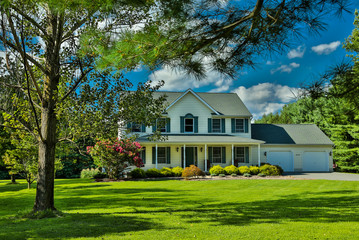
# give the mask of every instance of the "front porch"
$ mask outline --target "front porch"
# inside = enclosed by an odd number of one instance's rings
[[[142,158],[145,159],[144,169],[155,168],[160,169],[164,167],[175,167],[179,166],[183,168],[193,164],[197,166],[201,169],[206,172],[214,165],[220,165],[223,167],[230,165],[241,166],[245,165],[249,166],[254,165],[260,165],[260,149],[262,141],[251,139],[227,135],[228,136],[181,136],[168,137],[167,141],[159,142],[139,141],[145,148]],[[185,137],[188,142],[181,142],[178,140],[184,140]]]

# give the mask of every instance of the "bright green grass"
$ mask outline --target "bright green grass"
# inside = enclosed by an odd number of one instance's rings
[[[27,190],[25,182],[15,185],[7,185],[8,181],[0,181],[0,239],[145,239],[301,239],[359,239],[359,182],[314,180],[256,180],[180,181],[147,181],[94,183],[90,180],[72,179],[74,180],[56,180],[55,191],[55,203],[57,208],[65,213],[64,217],[38,220],[12,218],[19,212],[30,210],[34,202],[35,189]]]

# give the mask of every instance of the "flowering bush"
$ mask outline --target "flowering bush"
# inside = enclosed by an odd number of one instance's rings
[[[142,148],[140,144],[130,139],[117,139],[113,140],[106,140],[98,141],[95,146],[91,146],[87,147],[87,152],[94,158],[94,162],[97,166],[105,168],[108,174],[109,178],[113,179],[117,179],[124,170],[129,166],[136,165],[134,166],[140,167],[142,164],[142,160],[139,155]]]

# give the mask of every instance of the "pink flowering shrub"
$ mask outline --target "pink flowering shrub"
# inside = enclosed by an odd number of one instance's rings
[[[91,155],[94,159],[94,162],[97,166],[105,168],[110,179],[117,179],[120,175],[127,167],[135,165],[135,166],[139,167],[143,164],[140,156],[140,152],[142,148],[140,144],[130,139],[116,139],[112,140],[103,140],[99,141],[93,146],[87,146],[87,153]]]

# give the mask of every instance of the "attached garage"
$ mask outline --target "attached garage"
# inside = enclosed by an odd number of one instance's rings
[[[269,163],[273,165],[277,165],[281,167],[284,171],[285,172],[292,172],[294,171],[293,156],[292,152],[288,151],[283,151],[285,152],[268,152],[267,155],[267,163]]]
[[[260,140],[266,142],[261,145],[261,163],[268,163],[281,166],[285,172],[327,172],[333,171],[333,158],[332,154],[334,144],[316,125],[312,124],[252,124],[251,129],[252,139]]]
[[[328,159],[329,157],[327,152],[304,152],[303,155],[303,171],[308,172],[325,172],[329,171],[329,163]]]

